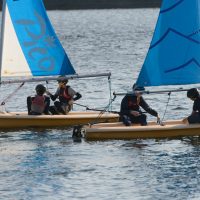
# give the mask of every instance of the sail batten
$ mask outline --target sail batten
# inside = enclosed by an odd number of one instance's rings
[[[3,10],[4,29],[2,29],[2,57],[1,76],[47,76],[64,75],[75,74],[75,71],[65,51],[57,37],[55,32],[50,22],[48,17],[42,0],[23,0],[17,1],[9,0],[5,0],[5,5]]]
[[[174,0],[176,1],[163,0],[158,19],[149,50],[135,85],[142,86],[149,86],[172,85],[176,85],[193,84],[200,83],[200,14],[200,0]]]

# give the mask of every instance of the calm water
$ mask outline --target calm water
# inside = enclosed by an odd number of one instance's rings
[[[46,199],[50,200],[81,199],[95,200],[108,199],[134,199],[139,200],[162,199],[190,199],[195,200],[200,199],[200,172],[199,161],[200,147],[198,138],[185,138],[173,140],[140,140],[122,141],[88,142],[84,140],[78,143],[73,141],[71,137],[71,130],[64,129],[56,130],[30,130],[11,132],[3,132],[0,136],[0,199],[13,200]],[[48,13],[54,27],[76,70],[79,74],[112,72],[112,91],[121,92],[129,90],[136,79],[140,68],[143,62],[152,36],[158,13],[158,9],[131,9],[129,10],[95,10],[73,11],[52,11]],[[84,96],[78,103],[92,107],[104,108],[109,102],[109,87],[107,78],[95,78],[91,79],[73,80],[69,84]],[[171,94],[171,97],[165,119],[177,119],[182,118],[191,112],[192,104],[186,97],[185,93]],[[34,92],[35,84],[26,84],[15,96],[6,103],[7,111],[26,111],[26,97]],[[157,109],[162,118],[169,95],[148,95],[144,97],[152,107]],[[1,101],[19,85],[1,86]],[[119,110],[120,101],[122,97],[118,97],[113,104],[113,110]],[[50,82],[48,86],[50,91],[55,91],[56,83]],[[84,110],[84,107],[75,107],[74,110]],[[156,119],[148,116],[152,120]]]

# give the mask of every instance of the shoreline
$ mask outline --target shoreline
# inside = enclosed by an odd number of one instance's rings
[[[44,4],[47,10],[70,10],[89,9],[115,9],[120,8],[124,9],[133,8],[156,8],[160,7],[161,3],[161,0],[60,0],[55,2],[55,0],[44,0]]]

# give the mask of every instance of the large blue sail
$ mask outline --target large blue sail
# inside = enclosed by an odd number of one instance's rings
[[[200,0],[163,0],[153,38],[148,52],[137,81],[135,85],[142,86],[148,86],[171,85],[193,84],[200,83]]]
[[[26,60],[28,64],[29,69],[26,71],[30,71],[32,76],[44,76],[61,75],[74,74],[75,71],[68,58],[54,31],[48,17],[42,0],[6,0],[6,3],[15,32],[20,45]]]

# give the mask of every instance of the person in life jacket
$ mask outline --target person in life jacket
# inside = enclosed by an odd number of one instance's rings
[[[49,114],[49,112],[50,98],[44,95],[45,91],[46,93],[46,89],[42,84],[38,84],[35,89],[36,91],[36,95],[33,97],[29,96],[28,98],[27,96],[27,102],[28,114],[30,115],[34,115]]]
[[[82,96],[82,95],[74,90],[68,85],[67,86],[68,80],[64,77],[62,76],[58,78],[58,83],[59,85],[55,94],[54,95],[49,92],[46,93],[50,96],[50,97],[53,102],[55,100],[53,108],[51,105],[50,109],[50,112],[53,114],[67,114],[72,108],[74,100],[75,101],[81,98]],[[59,101],[55,101],[58,97]]]
[[[194,100],[193,107],[191,115],[184,119],[183,120],[184,123],[188,123],[191,124],[196,123],[200,123],[200,95],[197,89],[196,88],[192,88],[188,90],[187,93],[187,97],[191,99],[193,102]]]
[[[147,116],[142,112],[140,108],[142,107],[146,112],[156,117],[157,117],[157,121],[160,121],[159,115],[158,115],[157,111],[153,110],[146,102],[142,96],[140,91],[144,90],[144,88],[136,87],[134,86],[132,94],[126,94],[124,98],[123,98],[121,102],[120,115],[120,121],[122,121],[126,126],[130,126],[133,123],[138,124],[136,123],[143,125],[141,126],[146,126],[147,124]]]

